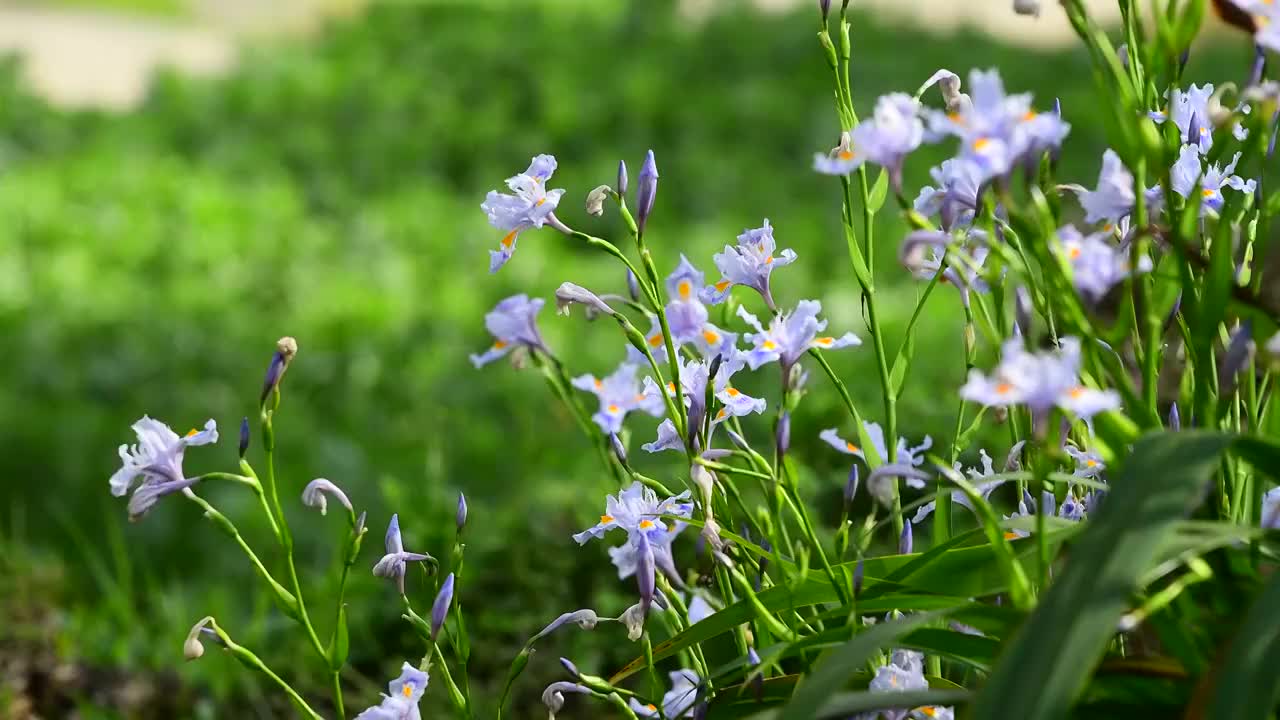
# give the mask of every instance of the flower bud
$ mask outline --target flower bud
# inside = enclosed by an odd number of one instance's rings
[[[612,189],[607,185],[600,185],[590,191],[586,199],[585,206],[585,211],[592,216],[599,217],[603,214],[605,201],[612,195]]]
[[[853,582],[855,599],[861,594],[864,580],[864,563],[863,558],[860,557],[857,562],[855,568]]]
[[[904,555],[911,554],[913,547],[913,534],[912,523],[909,518],[905,523],[899,540],[898,551],[898,555]]]
[[[641,169],[638,179],[636,202],[636,220],[639,233],[643,234],[647,220],[652,210],[656,196],[657,184],[659,176],[653,151],[649,149]]]
[[[568,315],[572,304],[583,304],[589,308],[609,316],[614,316],[616,312],[598,296],[590,291],[578,285],[568,282],[563,282],[555,292],[557,311],[563,315]]]
[[[1170,407],[1167,425],[1169,430],[1177,432],[1181,429],[1180,417],[1177,403],[1175,401]]]
[[[640,298],[640,290],[636,276],[629,268],[626,275],[626,281],[629,295],[633,302],[639,302]]]
[[[1236,382],[1236,377],[1245,367],[1251,359],[1254,351],[1254,344],[1251,336],[1252,320],[1245,320],[1231,335],[1225,355],[1219,368],[1219,393],[1223,395],[1233,392]]]
[[[616,433],[610,433],[609,437],[612,449],[619,462],[625,467],[628,465],[628,458],[626,450],[619,437]]]
[[[208,635],[207,626],[214,624],[215,620],[212,616],[206,616],[196,623],[191,629],[184,643],[184,658],[189,661],[197,659],[203,655],[204,651],[204,647],[200,641],[201,636]],[[221,642],[220,638],[214,633],[214,638]]]
[[[431,639],[435,640],[444,624],[453,598],[455,579],[454,573],[450,573],[443,583],[433,603],[431,613]]]
[[[570,676],[576,679],[580,678],[581,674],[575,664],[567,658],[561,657],[560,662],[563,668],[568,672]]]
[[[859,465],[853,464],[849,472],[847,481],[844,489],[843,496],[846,512],[851,505],[856,495],[859,485]]]
[[[250,443],[250,429],[248,417],[244,417],[240,426],[238,452],[242,460],[245,456]]]
[[[776,446],[779,456],[786,454],[789,449],[791,429],[790,413],[784,411],[779,418],[776,433]]]
[[[831,4],[831,0],[819,0],[818,4],[822,19],[825,25],[829,17]]]
[[[1024,332],[1030,332],[1032,325],[1032,305],[1029,293],[1025,287],[1019,286],[1015,291],[1015,320]]]
[[[628,189],[628,174],[626,165],[624,160],[619,160],[616,183],[617,187],[617,191],[619,195],[625,195]]]
[[[322,478],[317,478],[310,482],[304,489],[302,496],[303,505],[319,509],[321,515],[325,515],[327,511],[327,505],[326,494],[331,495],[337,500],[349,511],[353,511],[353,507],[346,495],[341,489],[329,480]]]
[[[296,340],[289,336],[284,336],[277,343],[277,348],[270,363],[265,377],[260,399],[260,405],[265,405],[268,397],[272,392],[277,390],[287,369],[298,349]]]
[[[460,492],[458,498],[455,519],[456,529],[460,532],[465,526],[468,514],[468,507],[464,494]]]

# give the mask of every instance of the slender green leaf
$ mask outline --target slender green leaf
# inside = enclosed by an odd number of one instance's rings
[[[1010,641],[975,703],[975,716],[1027,720],[1065,717],[1103,654],[1144,573],[1154,564],[1162,544],[1176,528],[1179,520],[1199,499],[1200,490],[1217,466],[1220,454],[1232,442],[1228,436],[1202,432],[1186,432],[1171,434],[1150,434],[1140,439],[1109,494],[1084,531],[1077,538],[1070,558],[1030,618]]]
[[[790,703],[781,712],[778,720],[808,720],[819,716],[819,711],[830,697],[845,686],[851,674],[870,659],[877,651],[892,644],[907,633],[944,616],[945,611],[913,615],[873,625],[853,636],[848,642],[824,655],[816,664],[798,688]]]
[[[870,191],[869,197],[867,203],[867,208],[870,213],[875,214],[882,208],[887,197],[889,181],[889,173],[887,169],[882,169]]]
[[[1280,696],[1280,574],[1274,574],[1254,603],[1219,665],[1213,669],[1212,675],[1216,680],[1215,690],[1206,712],[1188,717],[1227,718],[1242,720],[1271,718]]]

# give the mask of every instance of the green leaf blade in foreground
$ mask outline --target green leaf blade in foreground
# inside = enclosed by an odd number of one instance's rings
[[[1200,496],[1200,490],[1217,467],[1219,456],[1233,441],[1229,436],[1204,432],[1150,434],[1140,439],[1105,501],[1075,542],[1070,559],[1025,625],[1015,635],[998,660],[992,674],[975,701],[974,717],[1031,720],[1065,717],[1104,652],[1143,575],[1155,561],[1161,547]]]
[[[1275,574],[1270,580],[1251,608],[1219,666],[1214,669],[1216,688],[1207,712],[1187,716],[1202,718],[1232,718],[1236,720],[1245,720],[1270,718],[1280,696],[1280,574]]]

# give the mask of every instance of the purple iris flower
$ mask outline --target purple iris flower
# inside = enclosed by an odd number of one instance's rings
[[[1257,45],[1280,53],[1280,6],[1272,0],[1228,0],[1253,16],[1255,31],[1254,40]]]
[[[749,396],[732,386],[731,377],[745,366],[745,353],[733,347],[727,353],[721,356],[721,362],[714,379],[713,394],[722,405],[712,419],[713,426],[731,417],[739,417],[749,414],[763,412],[766,406],[765,400]],[[693,361],[678,358],[678,363],[683,396],[689,411],[690,425],[694,427],[700,426],[707,410],[705,400],[712,361],[705,360]],[[666,420],[658,427],[658,441],[641,446],[651,452],[673,449],[683,450],[683,445],[670,420]],[[661,398],[660,390],[651,378],[645,378],[645,394]],[[674,398],[675,392],[674,382],[668,382],[665,392]]]
[[[1119,397],[1114,391],[1089,388],[1080,383],[1081,348],[1079,338],[1063,337],[1057,351],[1033,353],[1025,351],[1021,338],[1013,338],[1005,342],[1000,363],[992,375],[988,376],[976,370],[971,370],[967,381],[960,391],[962,398],[985,405],[1002,407],[1017,404],[1026,404],[1034,415],[1042,416],[1055,406],[1082,419],[1088,419],[1099,412],[1119,408]]]
[[[1064,499],[1058,510],[1058,516],[1065,519],[1076,522],[1083,520],[1086,516],[1085,505],[1070,492]]]
[[[671,554],[671,544],[675,537],[684,527],[684,523],[676,521],[670,529],[660,516],[689,517],[693,508],[688,491],[661,501],[653,491],[636,482],[618,494],[607,496],[605,512],[595,526],[572,536],[581,545],[615,528],[624,530],[628,537],[623,546],[610,549],[610,555],[622,579],[635,574],[641,591],[642,605],[652,600],[655,568],[661,570],[676,583],[681,581]]]
[[[536,324],[536,317],[546,302],[540,298],[530,299],[526,294],[518,294],[502,300],[485,317],[485,326],[495,340],[492,346],[483,353],[470,355],[470,360],[475,367],[479,368],[504,356],[517,347],[548,352]]]
[[[429,679],[428,672],[419,670],[405,661],[399,676],[388,684],[388,694],[384,696],[379,705],[370,707],[356,716],[355,720],[420,720],[419,702],[426,689]]]
[[[1263,496],[1261,514],[1261,527],[1269,529],[1280,529],[1280,486],[1270,490]]]
[[[1064,448],[1066,453],[1074,459],[1076,467],[1073,472],[1073,476],[1085,478],[1099,478],[1106,467],[1101,455],[1094,451],[1085,451],[1069,445]]]
[[[1074,226],[1066,226],[1058,230],[1058,246],[1055,251],[1072,267],[1072,281],[1077,291],[1089,302],[1096,303],[1102,299],[1110,289],[1130,276],[1131,267],[1128,253],[1108,242],[1104,233],[1096,233],[1084,236]],[[1143,256],[1139,261],[1138,272],[1148,272],[1152,268],[1150,257]]]
[[[962,141],[960,157],[975,164],[980,182],[1007,175],[1018,163],[1033,161],[1041,152],[1058,148],[1071,128],[1056,112],[1040,113],[1033,111],[1030,94],[1006,95],[999,72],[974,70],[970,75],[970,103],[957,108],[955,112],[945,113],[930,110],[927,114],[930,140],[936,140],[947,135],[954,135]]]
[[[895,463],[915,467],[922,465],[924,461],[924,453],[933,446],[931,436],[926,436],[920,445],[912,447],[905,438],[898,437],[895,456]],[[835,427],[821,431],[819,437],[840,452],[860,458],[871,467],[874,463],[864,454],[864,448],[839,436]],[[875,467],[888,461],[887,448],[882,427],[876,422],[863,420],[863,431],[875,451],[877,460]]]
[[[703,290],[703,300],[711,304],[718,304],[724,301],[735,284],[752,288],[760,293],[771,310],[774,306],[770,288],[770,276],[773,269],[790,264],[797,258],[795,252],[789,248],[778,251],[770,222],[766,218],[762,227],[746,230],[737,237],[738,245],[732,246],[726,245],[723,251],[712,258],[722,275],[721,280]]]
[[[929,685],[923,673],[923,655],[914,651],[898,650],[892,653],[890,662],[878,668],[868,688],[871,692],[892,693],[922,690],[928,689]],[[883,710],[878,714],[873,714],[872,717],[882,717],[891,720],[904,720],[910,713],[906,710]]]
[[[968,308],[970,291],[986,292],[990,287],[981,275],[990,252],[985,231],[977,229],[969,229],[962,244],[952,248],[952,260],[944,271],[942,265],[947,253],[947,246],[956,238],[946,233],[924,230],[912,232],[904,241],[900,253],[903,262],[918,280],[931,280],[942,270],[940,282],[953,285],[961,294],[962,303]],[[925,258],[922,251],[927,246],[931,254]]]
[[[1242,154],[1237,152],[1225,168],[1213,163],[1206,168],[1196,145],[1183,145],[1179,158],[1171,170],[1171,180],[1174,191],[1183,197],[1189,199],[1199,179],[1202,209],[1207,208],[1215,212],[1220,211],[1224,203],[1223,188],[1228,187],[1244,193],[1253,193],[1256,186],[1255,180],[1245,180],[1233,173]]]
[[[1109,149],[1104,152],[1096,189],[1091,191],[1079,186],[1063,186],[1076,192],[1082,207],[1086,211],[1085,223],[1104,222],[1103,230],[1109,233],[1133,212],[1136,203],[1133,176],[1115,152]],[[1160,186],[1156,185],[1144,192],[1148,210],[1156,210],[1162,205],[1163,195]]]
[[[629,707],[640,718],[666,718],[670,720],[693,716],[693,707],[696,702],[700,677],[693,671],[686,668],[668,673],[672,688],[663,696],[661,715],[658,707],[651,704],[642,704],[634,698],[630,699]]]
[[[490,272],[495,272],[512,258],[520,232],[532,228],[541,228],[546,222],[554,222],[553,212],[565,190],[561,189],[547,190],[546,185],[557,166],[555,157],[545,154],[534,157],[526,171],[507,179],[506,183],[515,194],[508,194],[490,191],[481,207],[492,226],[506,233],[500,243],[500,250],[490,251]]]
[[[1165,111],[1152,112],[1148,115],[1159,124],[1171,120],[1179,131],[1183,143],[1194,145],[1202,153],[1207,152],[1212,146],[1212,127],[1208,124],[1210,116],[1210,101],[1214,92],[1214,86],[1208,83],[1202,87],[1192,84],[1186,92],[1174,87],[1168,93],[1169,102]]]
[[[122,497],[130,492],[137,478],[143,478],[127,504],[130,518],[135,520],[141,517],[163,496],[186,489],[195,484],[200,478],[185,478],[182,465],[186,447],[211,444],[217,442],[218,436],[215,420],[209,419],[202,430],[191,429],[185,436],[180,437],[166,424],[145,415],[131,426],[137,437],[137,445],[121,444],[117,450],[123,465],[109,479],[112,496]]]
[[[816,154],[814,161],[815,170],[823,174],[846,175],[855,170],[865,162],[870,162],[884,167],[889,173],[894,189],[900,189],[903,162],[906,156],[920,146],[924,138],[924,126],[920,116],[920,103],[905,93],[892,93],[878,99],[872,118],[861,123],[849,133],[842,136],[841,144],[828,155]]]
[[[988,499],[993,492],[1007,481],[1003,480],[987,480],[996,474],[994,468],[992,459],[984,450],[979,449],[981,468],[976,467],[970,468],[966,471],[969,478],[975,482],[975,489],[984,500]],[[936,501],[930,501],[919,508],[911,520],[918,525],[936,510]],[[966,493],[958,489],[950,492],[952,503],[968,508],[972,512],[977,513]],[[957,471],[961,471],[961,464],[957,461],[954,466]]]
[[[432,559],[430,555],[405,551],[398,521],[398,514],[392,515],[385,538],[385,544],[386,554],[374,565],[373,572],[375,576],[394,580],[401,595],[405,594],[404,583],[408,562],[420,562]]]
[[[660,396],[646,395],[636,377],[637,367],[633,364],[623,362],[611,375],[601,379],[589,374],[576,377],[571,381],[574,387],[591,392],[599,398],[601,409],[591,417],[607,435],[621,432],[623,420],[630,411],[639,410],[656,417],[662,416],[665,412],[665,404]]]
[[[675,345],[693,343],[706,358],[723,352],[736,343],[737,335],[722,330],[708,321],[708,312],[703,300],[704,276],[682,253],[679,265],[666,280],[666,288],[671,301],[664,307]],[[665,345],[663,344],[661,351],[665,359]]]
[[[777,361],[781,363],[785,371],[789,371],[802,354],[811,349],[837,349],[861,344],[861,340],[851,332],[839,337],[818,335],[827,327],[827,322],[817,317],[821,310],[821,303],[816,300],[801,300],[793,312],[780,313],[772,319],[768,328],[763,327],[757,318],[740,305],[737,315],[757,331],[744,337],[755,345],[746,355],[746,363],[754,370],[767,363]]]
[[[939,216],[942,229],[949,232],[953,228],[971,223],[976,211],[978,197],[983,180],[980,165],[961,158],[945,160],[940,166],[931,169],[930,173],[937,187],[926,186],[921,189],[914,202],[914,209],[927,217]]]

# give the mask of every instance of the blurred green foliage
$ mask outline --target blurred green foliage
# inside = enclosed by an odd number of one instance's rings
[[[557,154],[561,167],[552,185],[569,189],[560,216],[597,234],[620,236],[619,222],[586,218],[579,205],[589,188],[612,180],[619,157],[636,170],[645,148],[655,149],[663,177],[649,235],[663,273],[684,253],[709,272],[712,252],[767,216],[801,260],[776,277],[779,302],[820,297],[834,329],[865,332],[838,224],[838,185],[810,171],[811,154],[834,144],[837,129],[812,9],[771,16],[736,6],[701,23],[679,15],[671,0],[636,0],[584,13],[553,3],[521,6],[383,3],[302,43],[249,48],[236,72],[214,81],[162,74],[142,108],[120,116],[53,111],[20,87],[13,62],[0,75],[0,336],[5,340],[0,407],[1,537],[0,614],[48,619],[61,657],[143,671],[173,668],[189,624],[207,613],[291,679],[321,678],[287,623],[256,591],[246,561],[188,504],[169,498],[144,521],[131,526],[105,484],[132,421],[146,412],[184,430],[214,416],[225,440],[187,453],[190,472],[233,468],[238,419],[254,413],[258,388],[276,337],[293,334],[302,349],[288,376],[278,421],[281,491],[300,540],[302,572],[323,634],[330,628],[341,518],[320,518],[293,500],[308,480],[322,475],[340,484],[371,520],[362,566],[372,566],[388,516],[398,510],[409,547],[444,555],[452,536],[455,493],[465,489],[471,506],[466,573],[461,588],[474,649],[472,686],[491,699],[524,638],[563,611],[587,606],[614,615],[627,606],[632,586],[617,581],[602,545],[579,548],[568,537],[597,515],[609,483],[587,441],[533,372],[471,367],[466,355],[488,345],[481,318],[496,300],[518,291],[546,297],[565,279],[614,293],[625,287],[615,265],[549,231],[527,233],[513,262],[497,276],[486,275],[487,250],[499,240],[478,209],[483,195],[541,151]],[[1058,97],[1072,126],[1061,175],[1090,184],[1105,142],[1085,56],[1080,53],[1035,54],[1003,47],[972,31],[946,38],[857,18],[854,89],[864,114],[880,93],[915,88],[937,68],[1000,67],[1010,89],[1034,91],[1042,108]],[[960,312],[953,290],[939,289],[920,322],[919,354],[900,409],[905,435],[949,438],[961,368]],[[421,654],[388,587],[361,571],[348,594],[353,646],[348,707],[367,705],[403,658]],[[802,487],[829,525],[837,512],[845,462],[815,442],[819,429],[849,422],[817,371],[792,436],[809,466]],[[603,673],[633,653],[615,628],[553,635],[518,685],[516,717],[537,716],[537,692],[558,673],[556,655]],[[271,717],[270,691],[221,657],[180,667],[190,712],[213,718],[212,701],[234,696],[250,716]],[[547,312],[543,333],[575,372],[606,372],[624,352],[616,330]],[[879,227],[876,263],[889,327],[901,332],[920,288],[895,264],[900,225],[888,219]],[[269,557],[269,534],[247,492],[209,483],[201,492],[235,518]],[[854,350],[830,358],[872,419],[880,404],[871,353]],[[633,422],[636,462],[657,476],[680,472],[668,458],[639,457],[655,423]],[[911,159],[906,187],[917,189],[942,151],[935,147]],[[420,607],[429,604],[430,582],[416,574],[409,584]],[[1196,62],[1247,65],[1247,52],[1232,52]],[[428,693],[429,715],[444,712],[443,693]],[[759,419],[748,430],[765,438],[768,424]]]

